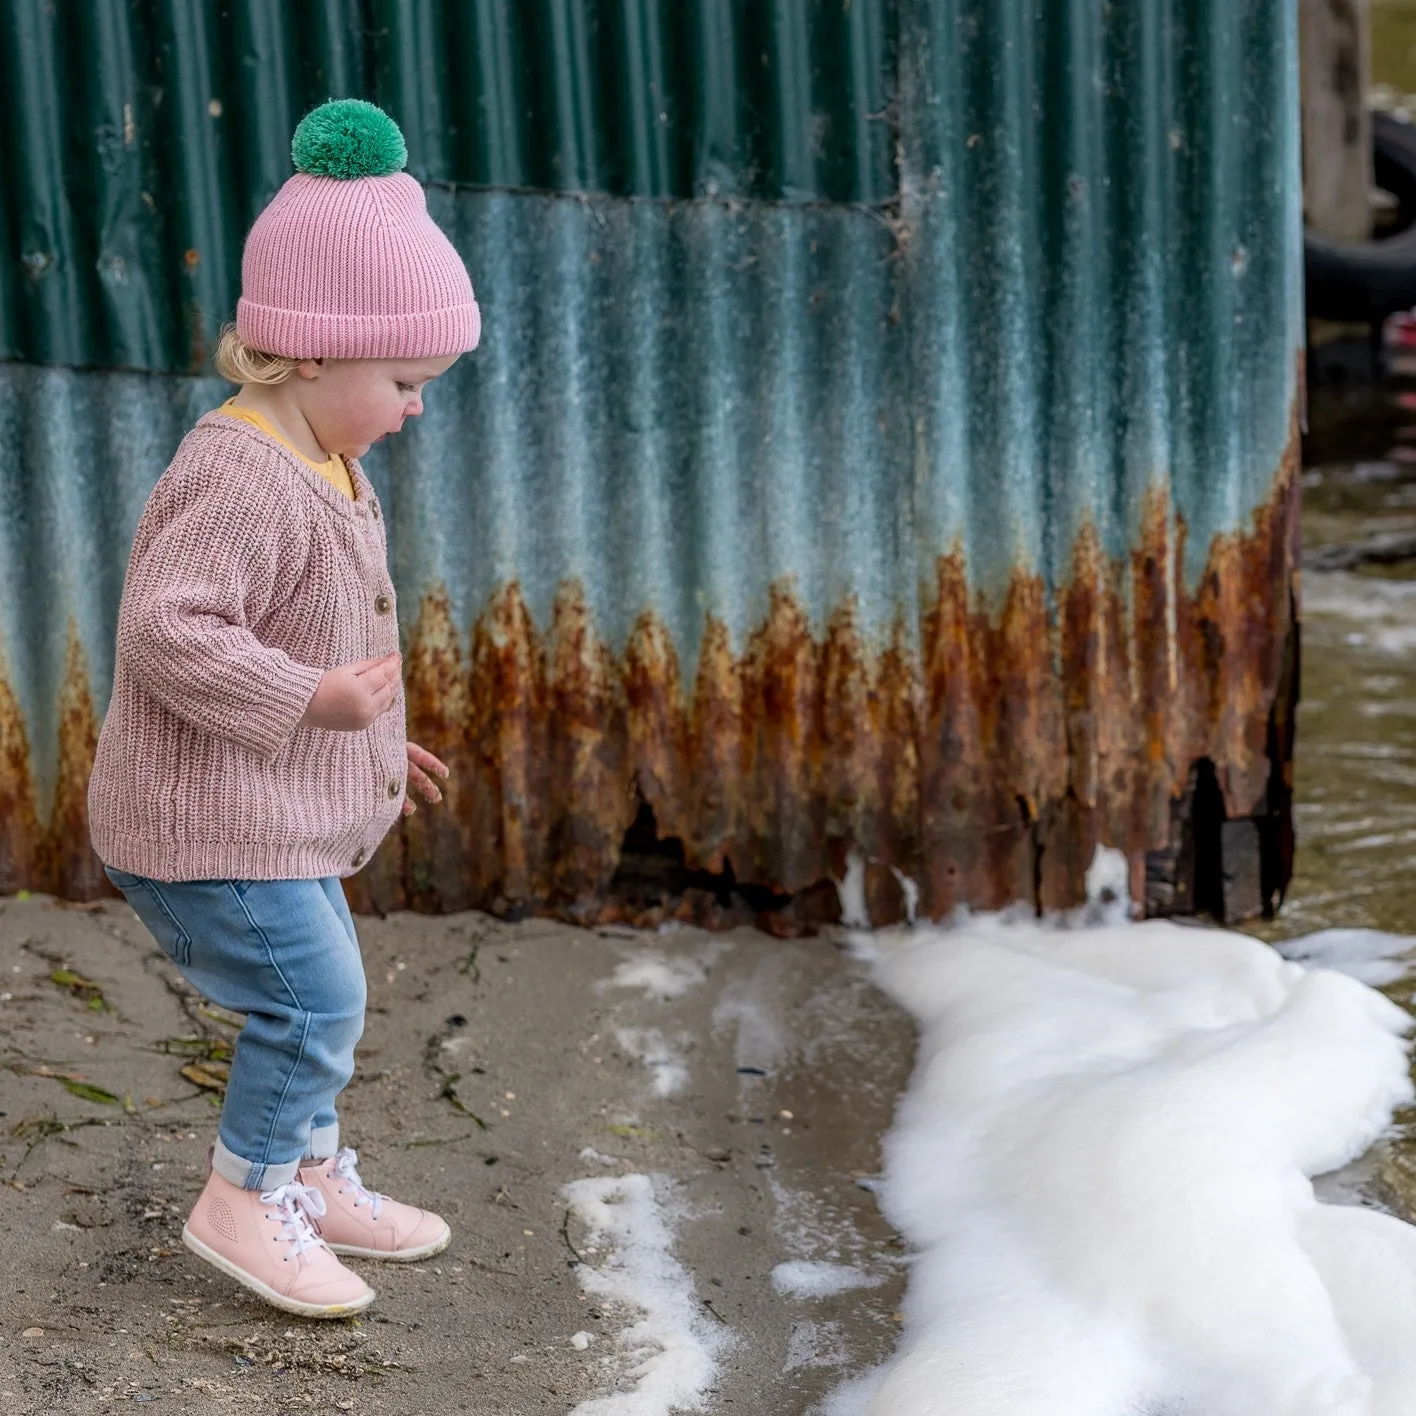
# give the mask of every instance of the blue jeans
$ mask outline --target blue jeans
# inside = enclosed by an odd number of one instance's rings
[[[105,870],[171,960],[198,991],[223,1008],[246,1014],[232,1064],[212,1165],[226,1180],[248,1189],[274,1189],[294,1179],[302,1158],[331,1156],[339,1149],[335,1098],[353,1076],[355,1045],[363,1032],[366,983],[354,925],[338,878],[267,881],[202,880],[168,883],[111,869]]]

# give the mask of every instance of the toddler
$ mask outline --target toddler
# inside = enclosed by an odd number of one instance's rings
[[[414,811],[408,787],[435,802],[447,767],[406,738],[395,601],[380,505],[356,459],[422,409],[422,390],[479,342],[480,316],[463,262],[429,215],[396,124],[372,104],[343,99],[314,110],[295,131],[295,171],[254,224],[245,244],[236,324],[222,335],[216,366],[241,392],[190,430],[149,498],[136,531],[119,612],[114,682],[88,795],[93,844],[110,877],[188,981],[218,1005],[244,1014],[206,1184],[182,1232],[190,1250],[278,1307],[312,1317],[346,1316],[370,1305],[375,1292],[336,1255],[411,1262],[441,1252],[451,1237],[443,1219],[376,1193],[361,1182],[354,1151],[341,1145],[335,1098],[351,1078],[364,1015],[365,981],[355,929],[339,880],[361,868],[400,815]]]

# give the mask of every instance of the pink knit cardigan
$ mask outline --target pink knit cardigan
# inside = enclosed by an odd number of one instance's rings
[[[246,423],[211,412],[194,426],[151,494],[138,524],[119,611],[114,684],[87,796],[93,845],[101,860],[120,870],[164,880],[309,878],[351,874],[363,865],[400,815],[407,775],[404,697],[363,732],[339,732],[298,726],[324,670],[398,649],[395,593],[388,573],[384,521],[372,488],[356,462],[349,464],[357,500],[350,501],[289,449]]]

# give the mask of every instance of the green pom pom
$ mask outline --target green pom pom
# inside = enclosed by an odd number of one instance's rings
[[[402,170],[407,162],[407,148],[399,127],[389,115],[372,103],[356,99],[332,100],[311,111],[299,124],[292,140],[292,157],[296,169],[304,173],[344,179],[387,175]]]

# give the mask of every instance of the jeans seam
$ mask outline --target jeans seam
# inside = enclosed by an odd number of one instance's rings
[[[271,1166],[270,1152],[275,1133],[278,1127],[289,1090],[303,1062],[310,1029],[313,1020],[312,1015],[307,1012],[302,1012],[303,1022],[299,1046],[272,1114],[272,1118],[262,1150],[262,1178],[264,1182],[265,1171]]]
[[[302,1013],[308,1013],[304,1006],[276,960],[274,950],[267,935],[255,919],[244,897],[231,883],[227,882],[228,887],[255,934],[260,940],[269,962],[296,1010]]]
[[[331,892],[326,891],[326,898],[356,953],[361,955],[357,931],[339,880],[334,878],[333,893],[338,899],[331,898]],[[326,881],[321,881],[322,888]]]
[[[189,965],[192,945],[190,936],[180,922],[164,898],[156,882],[144,877],[136,877],[141,885],[154,900],[172,927],[176,936],[177,948],[177,957],[175,961],[181,966]]]
[[[298,1048],[271,1116],[271,1121],[262,1147],[261,1176],[264,1185],[266,1172],[272,1163],[270,1153],[290,1089],[303,1062],[313,1017],[304,1006],[276,960],[275,953],[268,936],[255,919],[244,897],[231,881],[227,885],[262,945],[270,964],[303,1020],[303,1024]]]

